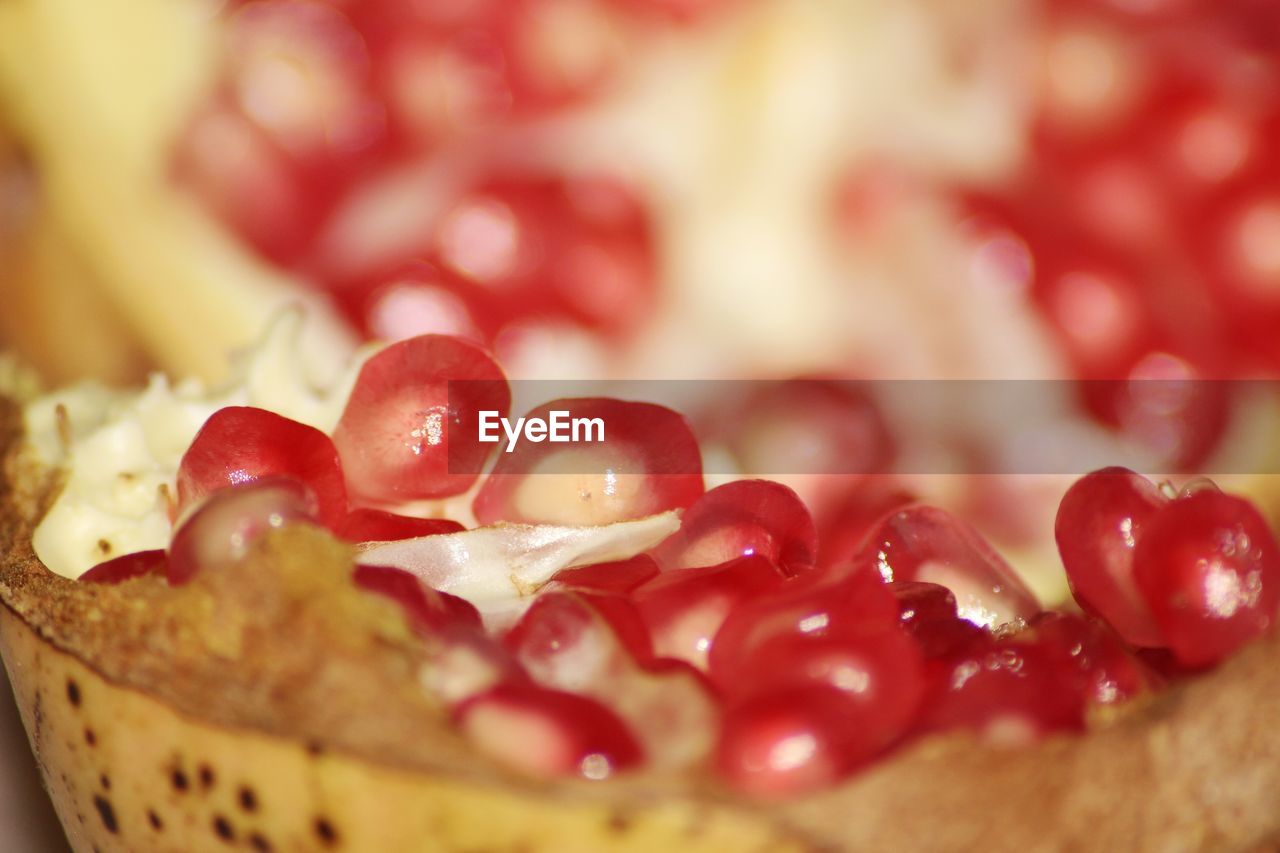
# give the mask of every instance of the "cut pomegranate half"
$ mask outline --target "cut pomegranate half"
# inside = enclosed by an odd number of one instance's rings
[[[785,574],[794,575],[812,568],[816,561],[818,544],[816,529],[807,508],[793,490],[779,483],[766,480],[741,480],[722,485],[702,495],[684,512],[680,532],[654,551],[654,558],[665,568],[688,568],[721,564],[732,559],[756,554],[770,558]]]
[[[232,406],[217,410],[203,425],[182,457],[177,474],[178,515],[218,489],[250,483],[268,477],[289,477],[305,483],[317,499],[321,521],[333,530],[340,526],[347,511],[346,487],[337,451],[332,440],[321,431],[260,408]]]
[[[519,441],[510,452],[502,452],[472,505],[477,519],[484,525],[501,521],[574,525],[601,525],[687,507],[704,492],[699,446],[684,418],[663,406],[601,398],[559,399],[533,409],[523,422],[551,424],[557,416],[564,423],[588,423],[577,431],[577,440],[559,444],[534,439]]]
[[[1134,472],[1121,468],[1108,468],[1088,475],[1071,486],[1059,506],[1055,528],[1057,544],[1074,596],[1083,608],[1102,617],[1128,642],[1136,646],[1157,647],[1164,645],[1163,638],[1146,603],[1139,592],[1133,576],[1134,550],[1149,520],[1167,501],[1154,484]]]
[[[171,584],[180,585],[190,581],[199,571],[220,569],[237,563],[248,554],[254,542],[265,533],[295,523],[318,524],[318,502],[306,485],[296,480],[272,477],[215,492],[176,529],[168,550],[168,578]]]
[[[445,496],[464,492],[476,479],[493,446],[478,441],[479,412],[490,411],[504,418],[510,405],[510,392],[503,372],[487,353],[470,343],[446,336],[426,335],[394,343],[368,360],[363,366],[333,435],[352,495],[367,502],[394,501]]]
[[[464,734],[477,750],[495,761],[536,778],[573,776],[592,781],[601,781],[639,764],[645,757],[639,743],[618,716],[596,701],[575,694],[522,683],[500,685],[467,700],[455,710],[455,718]]]

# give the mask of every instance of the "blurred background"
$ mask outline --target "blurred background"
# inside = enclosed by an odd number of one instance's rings
[[[1280,7],[1268,0],[433,0],[9,0],[0,12],[0,342],[54,383],[89,377],[120,385],[158,368],[219,380],[229,351],[250,344],[282,305],[303,302],[313,318],[302,359],[318,382],[362,340],[444,331],[492,346],[511,375],[522,378],[771,378],[1115,380],[1061,388],[1026,429],[1073,427],[1085,441],[1136,443],[1150,452],[1151,471],[1244,470],[1274,456],[1275,399],[1208,380],[1275,377],[1280,360]],[[1003,546],[1033,554],[1046,543],[1058,481],[976,478],[936,487]],[[799,406],[789,397],[773,423],[698,422],[746,470],[753,470],[742,433],[822,436],[809,463],[842,450],[841,429],[868,414],[863,400]],[[983,412],[961,398],[939,401],[926,431],[886,412],[895,453],[979,459],[1002,451],[983,442]],[[859,496],[815,486],[806,495],[818,514]],[[7,764],[27,766],[15,735],[5,741]],[[30,774],[9,782],[10,791],[32,790]]]

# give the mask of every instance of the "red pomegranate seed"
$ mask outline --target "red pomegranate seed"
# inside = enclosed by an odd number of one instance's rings
[[[604,441],[580,441],[564,444],[520,440],[511,452],[502,452],[475,499],[472,509],[482,525],[501,521],[571,525],[599,525],[656,514],[670,509],[687,507],[704,492],[699,446],[685,420],[677,413],[658,405],[599,398],[555,400],[531,410],[524,421],[550,421],[553,412],[567,412],[566,419],[589,419],[603,426]]]
[[[646,582],[658,576],[660,570],[655,560],[647,554],[641,554],[627,560],[599,564],[558,571],[551,581],[562,587],[581,592],[597,592],[624,595],[629,594]]]
[[[983,627],[992,627],[1031,617],[1041,610],[1034,596],[1017,575],[976,530],[943,510],[926,506],[915,506],[897,512],[884,519],[868,537],[863,553],[858,560],[859,568],[876,570],[887,582],[924,581],[945,586],[955,594],[961,617]]]
[[[1271,628],[1280,604],[1280,548],[1264,519],[1251,504],[1240,498],[1213,491],[1201,491],[1168,503],[1148,520],[1134,553],[1134,578],[1170,648],[1181,663],[1192,666],[1212,665]]]
[[[1134,472],[1121,468],[1109,468],[1089,474],[1071,486],[1059,506],[1055,528],[1057,544],[1075,599],[1085,609],[1104,618],[1125,641],[1137,646],[1156,647],[1164,645],[1163,638],[1135,583],[1133,561],[1135,547],[1152,516],[1167,502],[1154,484]]]
[[[860,383],[819,379],[797,379],[765,384],[725,418],[723,427],[729,447],[745,472],[791,474],[874,473],[884,471],[895,453],[894,444],[878,406]]]
[[[809,512],[795,492],[782,484],[766,480],[741,480],[722,485],[700,496],[683,514],[680,531],[654,551],[654,557],[666,569],[716,565],[738,557],[757,554],[770,558],[785,574],[794,575],[812,568],[817,556],[817,532]]]
[[[819,567],[831,567],[853,560],[862,549],[868,536],[882,519],[893,511],[917,502],[918,498],[895,479],[883,476],[870,476],[859,479],[852,489],[840,500],[832,503],[829,509],[822,515],[819,525]]]
[[[926,659],[933,660],[960,654],[990,640],[989,631],[959,617],[955,596],[950,590],[937,584],[907,581],[886,584],[887,588],[898,600],[901,624],[918,643]]]
[[[504,645],[535,679],[562,689],[584,692],[605,679],[635,667],[635,661],[649,658],[648,638],[633,606],[621,597],[603,595],[590,597],[568,592],[548,592],[541,595],[504,638]]]
[[[1151,679],[1146,668],[1126,650],[1119,637],[1099,622],[1070,613],[1044,612],[1029,622],[1028,638],[1054,648],[1077,668],[1085,695],[1091,703],[1102,705],[1110,705],[1127,701],[1150,687]]]
[[[168,550],[168,580],[173,585],[185,584],[199,571],[220,569],[239,562],[248,554],[253,543],[266,532],[296,523],[315,524],[318,519],[317,501],[306,485],[296,480],[281,478],[264,478],[242,486],[219,490],[206,499],[175,531]]]
[[[529,684],[503,684],[467,700],[455,710],[455,718],[463,733],[476,749],[491,759],[536,778],[576,777],[592,781],[604,780],[641,763],[644,757],[639,743],[618,716],[598,702],[582,696]]]
[[[944,670],[938,687],[925,702],[925,712],[919,726],[922,731],[943,731],[958,728],[968,729],[986,741],[1003,744],[1024,744],[1058,730],[1082,730],[1084,722],[1085,695],[1078,681],[1059,655],[1045,645],[1024,642],[1001,641],[989,643],[957,658]]]
[[[123,555],[96,565],[80,575],[79,580],[89,582],[107,584],[115,584],[138,577],[149,575],[164,575],[166,571],[166,552],[162,550],[150,550]]]
[[[899,617],[898,604],[874,572],[862,571],[845,576],[810,573],[789,579],[739,603],[729,611],[710,644],[708,666],[713,682],[723,689],[730,689],[758,650],[781,637],[813,637],[855,634],[870,629],[894,627]]]
[[[902,735],[914,719],[926,689],[925,661],[915,641],[897,626],[869,627],[863,630],[823,635],[781,634],[765,642],[744,661],[740,670],[730,678],[722,679],[730,697],[800,688],[812,684],[821,684],[845,692],[850,699],[847,726],[858,734],[849,738],[849,756],[862,761],[870,758]]]
[[[817,684],[800,688],[757,694],[729,707],[726,712],[716,750],[715,761],[718,772],[729,785],[745,793],[764,798],[777,798],[809,792],[830,786],[848,773],[854,763],[846,754],[847,745],[859,735],[851,726],[851,698],[843,691]]]
[[[345,541],[355,543],[402,540],[423,536],[454,533],[465,529],[462,524],[448,519],[411,517],[371,508],[360,508],[349,511],[334,533]]]
[[[361,370],[333,437],[346,472],[348,487],[353,495],[368,501],[399,501],[446,496],[467,490],[494,446],[478,441],[479,412],[492,411],[505,418],[510,404],[510,393],[503,372],[484,351],[459,339],[429,335],[396,342],[367,360]]]
[[[679,659],[706,670],[713,639],[731,613],[748,602],[775,593],[785,577],[770,560],[760,555],[737,559],[717,566],[674,570],[662,574],[638,588],[634,594],[635,603],[652,637],[654,654]]]
[[[465,599],[432,589],[421,582],[415,575],[398,568],[372,565],[357,565],[352,577],[357,587],[389,598],[400,606],[416,630],[428,634],[452,627],[483,629],[479,611]]]
[[[333,530],[340,526],[347,511],[347,501],[342,468],[333,441],[321,431],[260,408],[232,406],[214,412],[200,429],[182,458],[177,473],[178,514],[219,489],[246,484],[268,477],[289,477],[305,483],[319,501],[320,520]]]

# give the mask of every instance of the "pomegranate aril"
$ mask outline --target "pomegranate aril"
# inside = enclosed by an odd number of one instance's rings
[[[804,475],[878,473],[885,471],[896,449],[878,406],[861,383],[820,379],[796,379],[764,384],[738,408],[727,414],[722,427],[729,447],[744,471],[760,474],[795,474]]]
[[[1130,699],[1152,686],[1147,668],[1124,647],[1119,637],[1099,622],[1070,613],[1045,612],[1031,620],[1025,639],[1033,639],[1058,651],[1076,668],[1086,697],[1094,705],[1113,705]]]
[[[844,692],[821,684],[800,688],[757,694],[732,705],[726,711],[715,755],[716,768],[726,783],[742,792],[763,798],[778,798],[809,792],[830,786],[852,770],[856,761],[849,755],[850,741],[856,742],[858,734],[851,726],[850,697]]]
[[[1054,532],[1075,600],[1087,611],[1101,616],[1129,643],[1136,646],[1157,647],[1165,644],[1149,608],[1139,592],[1134,579],[1134,551],[1152,517],[1167,501],[1152,482],[1127,469],[1107,468],[1080,478],[1065,494],[1058,510]]]
[[[571,525],[598,525],[638,518],[690,505],[704,492],[699,446],[683,417],[659,405],[600,398],[560,399],[537,407],[526,416],[526,423],[535,419],[550,422],[553,412],[565,412],[566,423],[583,418],[603,424],[603,440],[562,444],[521,440],[511,452],[502,452],[472,505],[477,519],[484,525],[501,521]]]
[[[79,580],[94,583],[113,584],[148,575],[164,575],[166,571],[166,552],[162,550],[149,550],[122,555],[96,565],[79,576]]]
[[[925,702],[925,712],[919,724],[920,731],[929,732],[961,728],[969,730],[988,742],[1006,745],[1028,743],[1054,731],[1079,731],[1084,725],[1085,694],[1079,682],[1061,656],[1047,646],[1034,643],[1007,641],[992,641],[953,660],[942,671],[934,690]]]
[[[895,627],[899,617],[898,605],[878,575],[869,571],[856,571],[848,575],[810,573],[789,579],[741,602],[731,609],[713,636],[707,659],[709,672],[714,683],[726,691],[733,687],[743,669],[761,648],[781,638],[855,635],[870,630]]]
[[[646,554],[641,554],[627,560],[596,564],[558,571],[552,578],[553,584],[579,592],[596,592],[626,595],[660,574],[660,569],[654,558]]]
[[[717,566],[674,570],[662,574],[638,588],[633,597],[641,616],[649,630],[655,655],[683,660],[705,670],[713,640],[730,614],[737,608],[752,600],[775,594],[785,577],[771,561],[761,555],[737,559]]]
[[[819,567],[830,567],[850,561],[860,553],[867,537],[884,517],[894,511],[918,501],[918,497],[894,478],[873,475],[859,479],[849,492],[837,501],[833,501],[820,517],[819,530]]]
[[[897,512],[885,518],[868,537],[857,563],[859,569],[877,571],[888,582],[923,581],[946,586],[956,596],[960,617],[982,627],[994,627],[1032,617],[1041,610],[1034,596],[1014,571],[972,527],[942,510],[926,506],[914,506]]]
[[[354,543],[403,540],[422,536],[455,533],[465,529],[463,525],[450,519],[405,516],[372,508],[359,508],[350,510],[334,532],[342,539]]]
[[[432,589],[421,582],[415,575],[398,568],[363,564],[356,566],[353,576],[354,583],[360,588],[389,598],[402,608],[415,630],[428,634],[452,627],[482,629],[481,618],[476,608],[464,599]]]
[[[219,490],[206,499],[175,531],[168,550],[168,578],[171,584],[180,585],[190,581],[199,571],[216,570],[232,565],[244,559],[257,539],[268,532],[293,524],[318,524],[318,503],[306,485],[297,480],[273,477],[260,479],[246,485]]]
[[[683,767],[703,757],[710,750],[716,718],[716,708],[712,693],[692,668],[664,666],[649,662],[649,640],[632,604],[620,596],[544,592],[504,639],[504,644],[539,684],[590,696],[620,715],[644,744],[646,752],[655,764],[667,767]]]
[[[333,437],[345,470],[348,488],[353,495],[367,501],[396,501],[447,496],[465,491],[475,480],[493,446],[478,441],[479,411],[493,411],[505,417],[510,404],[510,392],[502,371],[484,350],[459,339],[427,334],[395,343],[373,356],[363,365]]]
[[[955,596],[950,590],[937,584],[905,581],[886,584],[898,602],[900,609],[900,624],[917,642],[926,659],[935,660],[961,653],[974,648],[991,638],[987,630],[959,617]]]
[[[318,501],[320,519],[328,528],[338,529],[348,509],[343,471],[333,441],[321,431],[260,408],[232,406],[220,409],[207,419],[182,457],[177,474],[178,514],[183,512],[217,490],[253,482],[268,477],[288,477],[306,484]]]
[[[542,594],[503,639],[504,645],[536,680],[562,689],[585,692],[635,665],[635,661],[605,615],[584,596],[568,592],[548,592]],[[622,617],[638,619],[633,612]],[[631,606],[623,599],[617,599],[626,607]]]
[[[1265,520],[1247,500],[1214,491],[1202,491],[1168,503],[1147,521],[1133,557],[1134,578],[1167,643],[1180,663],[1190,666],[1213,665],[1268,630],[1275,621],[1280,603],[1280,549]]]
[[[454,716],[463,733],[476,749],[494,761],[536,778],[576,777],[592,781],[604,780],[640,764],[644,758],[641,746],[619,717],[600,703],[575,694],[522,683],[500,685],[467,700],[457,707]]]
[[[817,532],[808,510],[793,490],[781,484],[766,480],[740,480],[717,487],[698,498],[682,515],[680,531],[654,551],[654,558],[666,569],[716,565],[738,557],[760,555],[771,559],[785,574],[794,575],[812,568],[817,558]]]
[[[730,697],[801,688],[815,683],[839,690],[848,695],[849,728],[857,730],[856,740],[850,737],[850,747],[856,743],[856,758],[868,759],[902,735],[913,721],[926,690],[925,663],[920,650],[912,638],[895,625],[824,635],[783,634],[772,638],[748,655],[732,678],[722,677],[721,686]]]

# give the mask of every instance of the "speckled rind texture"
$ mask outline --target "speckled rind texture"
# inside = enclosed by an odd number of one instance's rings
[[[1085,736],[1053,739],[1033,747],[997,751],[960,738],[935,739],[913,746],[830,792],[781,805],[738,802],[700,779],[631,778],[599,785],[536,785],[505,774],[467,751],[415,680],[421,660],[392,610],[354,598],[322,579],[344,576],[350,555],[322,535],[307,533],[271,543],[236,577],[177,592],[143,581],[111,589],[83,586],[51,576],[29,552],[30,525],[54,483],[9,451],[0,535],[0,644],[36,755],[76,850],[350,850],[736,850],[769,849],[1018,850],[1258,850],[1280,842],[1280,640],[1274,633],[1220,668]],[[14,408],[0,405],[0,447],[11,451],[18,435]]]

